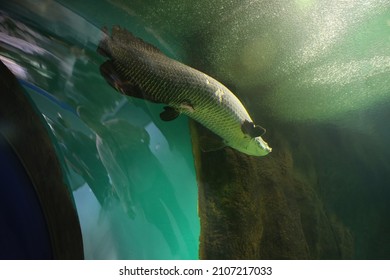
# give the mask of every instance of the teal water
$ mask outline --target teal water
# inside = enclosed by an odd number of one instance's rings
[[[316,0],[272,1],[179,0],[165,1],[142,0],[68,1],[0,1],[0,58],[17,76],[44,116],[54,136],[73,196],[82,228],[86,259],[122,258],[127,259],[197,259],[199,255],[200,226],[198,212],[198,189],[195,174],[188,120],[182,116],[173,123],[164,123],[158,118],[163,106],[121,96],[106,84],[97,70],[104,59],[95,52],[101,35],[101,27],[119,24],[145,40],[157,46],[169,56],[201,70],[223,82],[237,94],[254,119],[267,129],[264,139],[275,149],[271,155],[260,160],[269,161],[285,152],[293,174],[285,174],[280,182],[293,182],[289,176],[300,179],[318,199],[327,219],[337,222],[332,232],[343,232],[345,240],[336,240],[341,248],[347,243],[354,244],[347,258],[366,259],[390,258],[390,223],[388,218],[390,191],[389,117],[390,105],[390,6],[389,0],[321,1]],[[314,234],[323,224],[305,217],[312,224],[303,230],[307,247],[326,237]],[[303,215],[297,218],[298,228],[305,219]],[[288,194],[300,191],[288,189]],[[267,209],[273,213],[280,213],[274,209]]]
[[[157,119],[162,107],[136,100],[131,100],[122,96],[109,87],[99,74],[99,66],[103,60],[96,53],[97,43],[101,35],[100,27],[55,2],[45,3],[18,1],[10,3],[1,14],[2,44],[0,50],[1,58],[16,75],[46,120],[53,134],[74,200],[82,230],[85,255],[87,259],[198,259],[199,221],[197,210],[197,190],[189,129],[186,118],[181,118],[172,126]]]

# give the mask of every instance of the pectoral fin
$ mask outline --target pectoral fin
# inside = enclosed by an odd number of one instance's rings
[[[204,152],[211,152],[220,150],[226,147],[226,143],[225,142],[222,138],[203,126],[199,124],[197,124],[199,145],[200,149]]]
[[[266,131],[264,128],[258,125],[256,125],[252,122],[245,120],[241,127],[241,130],[246,134],[253,138],[264,135]]]
[[[226,147],[224,140],[215,135],[215,137],[200,137],[199,142],[200,140],[200,147],[203,152],[208,152],[217,151],[222,149]]]
[[[161,113],[160,114],[160,118],[164,121],[171,121],[175,119],[179,116],[180,113],[174,108],[169,106],[165,106],[164,109],[165,110]]]

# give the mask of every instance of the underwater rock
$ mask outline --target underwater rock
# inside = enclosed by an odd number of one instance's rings
[[[340,259],[352,257],[352,238],[347,228],[333,216],[329,217],[311,179],[310,174],[302,176],[295,170],[292,153],[288,148],[287,143],[275,143],[275,152],[264,158],[257,158],[248,156],[228,148],[213,152],[202,152],[199,146],[199,139],[203,130],[193,121],[190,126],[193,139],[193,150],[199,190],[199,213],[201,222],[200,259]],[[280,135],[276,137],[270,133],[269,137],[276,139],[284,139]]]

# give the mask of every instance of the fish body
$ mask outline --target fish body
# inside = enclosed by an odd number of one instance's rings
[[[162,120],[169,121],[174,119],[182,113],[197,121],[223,139],[224,144],[246,154],[256,156],[264,156],[272,150],[260,136],[266,131],[261,127],[254,124],[246,109],[237,97],[226,87],[215,79],[202,72],[181,63],[168,57],[155,47],[136,37],[126,30],[114,25],[111,36],[107,34],[100,42],[98,51],[109,58],[100,68],[101,73],[108,83],[124,94],[148,100],[152,102],[167,104],[160,116]]]

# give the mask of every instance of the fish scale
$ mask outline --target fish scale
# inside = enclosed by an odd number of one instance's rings
[[[99,44],[99,51],[110,59],[101,66],[101,73],[109,83],[126,95],[143,98],[156,103],[163,103],[168,105],[160,116],[165,120],[170,120],[182,113],[197,121],[224,140],[224,144],[249,155],[260,156],[268,154],[272,150],[261,137],[265,130],[259,126],[255,126],[251,118],[245,108],[236,96],[222,84],[213,78],[195,69],[181,63],[166,56],[155,47],[136,37],[126,30],[115,25],[110,36],[108,32]]]

